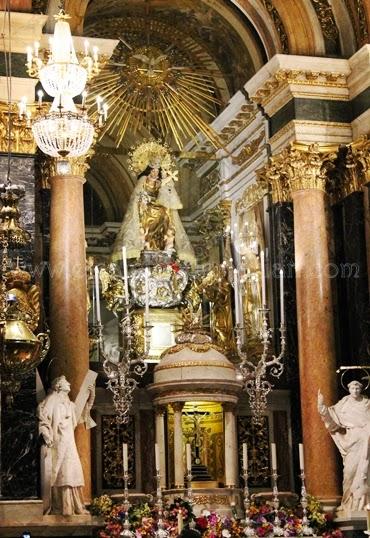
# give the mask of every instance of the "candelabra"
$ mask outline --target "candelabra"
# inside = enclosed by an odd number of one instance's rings
[[[157,529],[155,533],[156,538],[169,538],[169,532],[165,528],[162,518],[163,510],[163,503],[161,483],[161,477],[160,472],[157,468],[156,477],[156,485],[157,483],[156,491],[157,495],[156,500],[156,504],[158,511],[158,520]]]
[[[143,356],[137,354],[134,343],[134,330],[131,313],[131,308],[128,299],[125,305],[125,311],[120,323],[121,345],[115,352],[112,348],[108,354],[107,350],[99,350],[103,357],[103,367],[108,379],[107,384],[107,388],[111,390],[113,394],[113,402],[117,415],[117,421],[121,424],[126,424],[129,419],[129,412],[131,408],[133,400],[133,394],[138,384],[140,379],[146,372],[148,368],[148,364],[146,360],[149,347],[149,335],[151,327],[146,320],[144,326],[145,351]]]
[[[278,488],[277,484],[278,476],[276,469],[273,469],[272,473],[273,485],[273,501],[274,511],[275,515],[273,523],[273,536],[284,536],[284,531],[281,527],[281,521],[279,517],[279,507]]]
[[[303,535],[308,536],[315,534],[309,523],[309,520],[307,516],[307,505],[308,507],[307,493],[305,483],[305,476],[304,469],[301,469],[300,477],[301,479],[301,505],[303,510],[302,523],[302,529]]]
[[[262,352],[260,357],[255,361],[249,360],[247,354],[244,349],[243,343],[246,336],[245,334],[244,327],[238,324],[235,329],[238,354],[241,362],[239,367],[245,389],[249,396],[253,422],[259,425],[263,413],[267,406],[267,395],[272,390],[273,384],[265,377],[269,374],[278,378],[282,374],[284,367],[282,362],[286,349],[286,329],[284,321],[280,326],[280,351],[279,355],[274,355],[270,353],[273,329],[269,327],[269,309],[265,307],[260,310],[262,317],[262,326],[260,334],[260,338],[262,346]]]
[[[131,525],[129,521],[129,511],[130,505],[128,489],[128,483],[129,477],[126,469],[123,476],[124,480],[124,498],[123,507],[124,505],[125,518],[122,531],[119,535],[128,538],[135,538],[135,533],[130,530]]]
[[[256,533],[250,518],[250,496],[248,482],[248,469],[244,467],[243,471],[244,489],[243,493],[244,499],[244,507],[245,515],[244,524],[245,528],[244,530],[244,534],[249,537],[256,536]]]

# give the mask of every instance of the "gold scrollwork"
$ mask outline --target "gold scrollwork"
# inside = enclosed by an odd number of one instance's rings
[[[264,138],[265,134],[263,130],[258,136],[245,146],[242,149],[237,156],[232,156],[232,163],[239,166],[243,164],[252,158],[255,154],[259,147],[261,142]]]
[[[336,41],[338,37],[338,30],[333,13],[332,8],[328,0],[312,0],[312,3],[317,15],[319,21],[321,26],[323,35],[328,39],[332,41]]]
[[[35,141],[32,132],[31,127],[27,125],[25,121],[19,118],[18,109],[16,104],[12,104],[9,113],[9,107],[8,103],[0,102],[0,152],[8,152],[9,148],[8,147],[9,117],[11,123],[10,136],[10,151],[13,153],[30,154],[34,154],[36,149]]]
[[[210,367],[225,368],[234,370],[234,367],[230,364],[225,363],[220,361],[210,361],[201,360],[197,361],[184,361],[168,365],[160,365],[156,367],[156,372],[162,370],[166,370],[176,368],[199,367]],[[192,348],[192,344],[182,344],[177,346],[173,346],[179,351],[180,351],[186,347],[191,349],[196,352],[205,352],[211,349],[215,349],[218,347],[213,344],[205,345],[196,345]],[[164,353],[167,355],[176,352],[171,350],[175,348],[172,348]],[[205,350],[199,351],[199,347],[203,348]],[[221,352],[221,348],[216,349]]]
[[[246,188],[241,197],[237,202],[236,207],[237,213],[248,210],[260,202],[263,198],[268,192],[268,185],[261,176],[260,181]]]
[[[193,499],[194,504],[198,505],[209,504],[215,504],[229,506],[230,504],[230,496],[224,495],[195,495],[194,494]]]

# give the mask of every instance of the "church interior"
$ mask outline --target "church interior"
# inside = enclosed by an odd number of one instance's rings
[[[370,0],[8,0],[1,0],[0,79],[0,238],[0,537],[221,537],[324,536],[328,538],[357,538],[370,533],[370,332],[369,293],[370,271]]]

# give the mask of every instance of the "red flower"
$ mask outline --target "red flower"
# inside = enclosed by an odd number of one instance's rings
[[[179,264],[175,262],[171,262],[170,265],[173,271],[177,273],[178,271],[179,273],[180,268]]]
[[[207,529],[208,525],[208,521],[206,517],[202,516],[197,518],[196,519],[196,523],[198,527],[202,530],[203,530]]]

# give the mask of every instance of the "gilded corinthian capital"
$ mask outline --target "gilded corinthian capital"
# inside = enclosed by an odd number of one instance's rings
[[[284,149],[281,153],[271,157],[268,164],[264,168],[259,171],[259,179],[268,182],[271,186],[273,202],[283,202],[291,200],[292,193],[300,190],[313,189],[327,191],[328,176],[327,175],[328,170],[334,167],[333,161],[337,158],[337,153],[333,151],[327,151],[327,148],[321,148],[318,144],[306,145],[293,145]]]
[[[286,156],[286,171],[289,185],[291,192],[302,190],[313,189],[327,191],[328,176],[327,175],[328,170],[334,167],[333,161],[337,158],[337,152],[332,152],[322,151],[317,143],[301,148],[293,146],[283,152]]]

